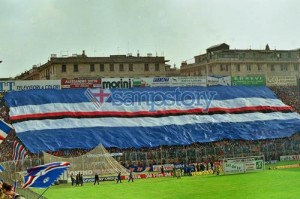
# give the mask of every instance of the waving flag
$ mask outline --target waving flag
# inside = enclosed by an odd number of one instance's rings
[[[5,170],[3,166],[1,164],[0,166],[0,172],[3,172]]]
[[[16,162],[16,165],[18,165],[21,161],[23,164],[23,160],[27,157],[27,153],[28,153],[23,145],[19,143],[19,142],[15,140],[13,144],[13,151],[12,160]]]
[[[15,192],[16,194],[17,188],[17,181],[15,179],[13,187],[13,192]]]
[[[66,162],[53,162],[55,163],[51,163],[34,167],[27,169],[27,173],[24,177],[24,184],[22,187],[23,189],[31,187],[38,188],[47,188],[51,186],[70,166],[70,163]]]
[[[12,130],[12,126],[9,124],[8,124],[2,120],[0,118],[0,144],[2,143],[7,136],[8,133]]]
[[[108,90],[96,89],[34,90],[8,93],[5,97],[6,103],[10,109],[10,117],[18,137],[32,153],[36,153],[40,151],[53,151],[62,149],[81,148],[91,149],[101,143],[106,147],[116,147],[120,148],[135,147],[152,147],[164,145],[186,145],[198,142],[210,142],[225,139],[236,139],[251,140],[288,137],[300,131],[300,115],[294,112],[291,106],[285,105],[268,87],[226,86],[215,86],[213,87],[155,87],[123,89],[112,89]]]

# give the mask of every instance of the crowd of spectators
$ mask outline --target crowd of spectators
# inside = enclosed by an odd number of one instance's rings
[[[22,198],[24,199],[24,197],[18,194],[13,190],[13,186],[10,184],[6,182],[4,182],[1,178],[0,180],[0,199],[8,199],[12,198],[17,199],[22,199]]]
[[[9,115],[8,112],[9,112],[7,107],[5,106],[5,102],[3,98],[0,98],[0,118],[9,123],[10,123],[9,119]]]
[[[202,143],[196,143],[186,146],[162,146],[151,148],[129,148],[125,149],[111,148],[106,149],[111,153],[123,153],[124,156],[116,157],[124,166],[131,165],[135,165],[140,166],[152,164],[153,165],[163,163],[163,164],[170,163],[207,162],[212,161],[216,161],[225,157],[233,157],[255,155],[265,155],[266,160],[278,160],[281,155],[292,155],[297,154],[300,149],[300,134],[298,133],[292,136],[287,138],[258,140],[254,141],[240,140],[224,140],[216,142]],[[292,106],[300,114],[300,89],[297,87],[270,87],[279,98],[286,104]],[[16,138],[16,134],[13,130],[1,145],[0,150],[0,161],[10,161],[12,154],[12,143]],[[84,154],[89,151],[85,149],[72,149],[70,150],[65,150],[50,152],[52,155],[63,157],[76,157]],[[2,118],[9,123],[8,110],[3,100],[0,98],[0,118]],[[42,154],[30,154],[31,158],[41,157]]]
[[[277,96],[279,98],[286,104],[292,106],[296,112],[300,113],[300,87],[296,86],[273,86],[275,87],[270,87],[270,88]]]

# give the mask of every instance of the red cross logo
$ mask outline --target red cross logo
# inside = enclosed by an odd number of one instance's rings
[[[93,92],[93,96],[96,98],[99,103],[103,103],[108,99],[111,94],[110,92],[105,92],[105,90],[103,89],[99,89],[99,92]]]

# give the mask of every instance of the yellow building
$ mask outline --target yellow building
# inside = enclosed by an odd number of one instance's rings
[[[147,56],[140,56],[138,53],[136,57],[130,54],[126,55],[112,55],[108,57],[88,57],[83,50],[82,55],[74,55],[67,57],[58,57],[54,54],[52,54],[50,60],[46,63],[38,67],[34,67],[30,70],[16,77],[16,79],[29,80],[47,80],[70,79],[97,79],[105,77],[145,77],[166,76],[170,76],[170,74],[174,74],[174,72],[167,63],[168,61],[164,57],[152,56],[152,54],[147,54]]]
[[[267,44],[265,49],[261,50],[243,49],[230,49],[228,44],[223,43],[208,48],[205,54],[198,55],[194,57],[195,61],[194,63],[190,64],[183,62],[180,69],[181,75],[186,76],[226,75],[233,76],[240,76],[263,75],[267,77],[286,76],[295,76],[299,79],[300,49],[292,50],[271,50]]]

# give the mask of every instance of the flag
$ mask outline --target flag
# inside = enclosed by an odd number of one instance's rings
[[[0,172],[3,172],[5,170],[3,166],[1,164],[0,166]]]
[[[17,188],[17,181],[15,179],[13,187],[13,192],[15,192],[16,194]]]
[[[24,177],[24,184],[22,187],[23,189],[31,187],[36,188],[47,188],[51,186],[70,166],[70,163],[66,162],[55,162],[47,164],[46,164],[34,167],[27,169],[27,173]]]
[[[12,130],[12,126],[9,124],[8,124],[4,121],[0,119],[0,144],[2,143],[7,136],[8,133]]]
[[[158,147],[164,145],[187,145],[197,142],[211,142],[226,139],[249,140],[268,139],[288,137],[300,131],[300,115],[294,112],[292,107],[283,103],[269,88],[262,86],[216,86],[208,87],[193,86],[189,87],[152,87],[121,89],[113,89],[103,92],[99,89],[90,89],[88,93],[86,89],[42,90],[33,90],[6,93],[5,99],[10,111],[10,117],[18,137],[26,146],[28,150],[34,153],[41,151],[54,151],[64,149],[79,148],[92,149],[100,143],[105,147],[129,148],[152,147]],[[99,100],[100,107],[94,104],[94,100]]]
[[[21,144],[16,140],[15,140],[13,144],[13,149],[12,160],[15,161],[16,165],[17,165],[21,162],[22,164],[24,160],[27,156],[27,152],[28,153],[24,146]]]

